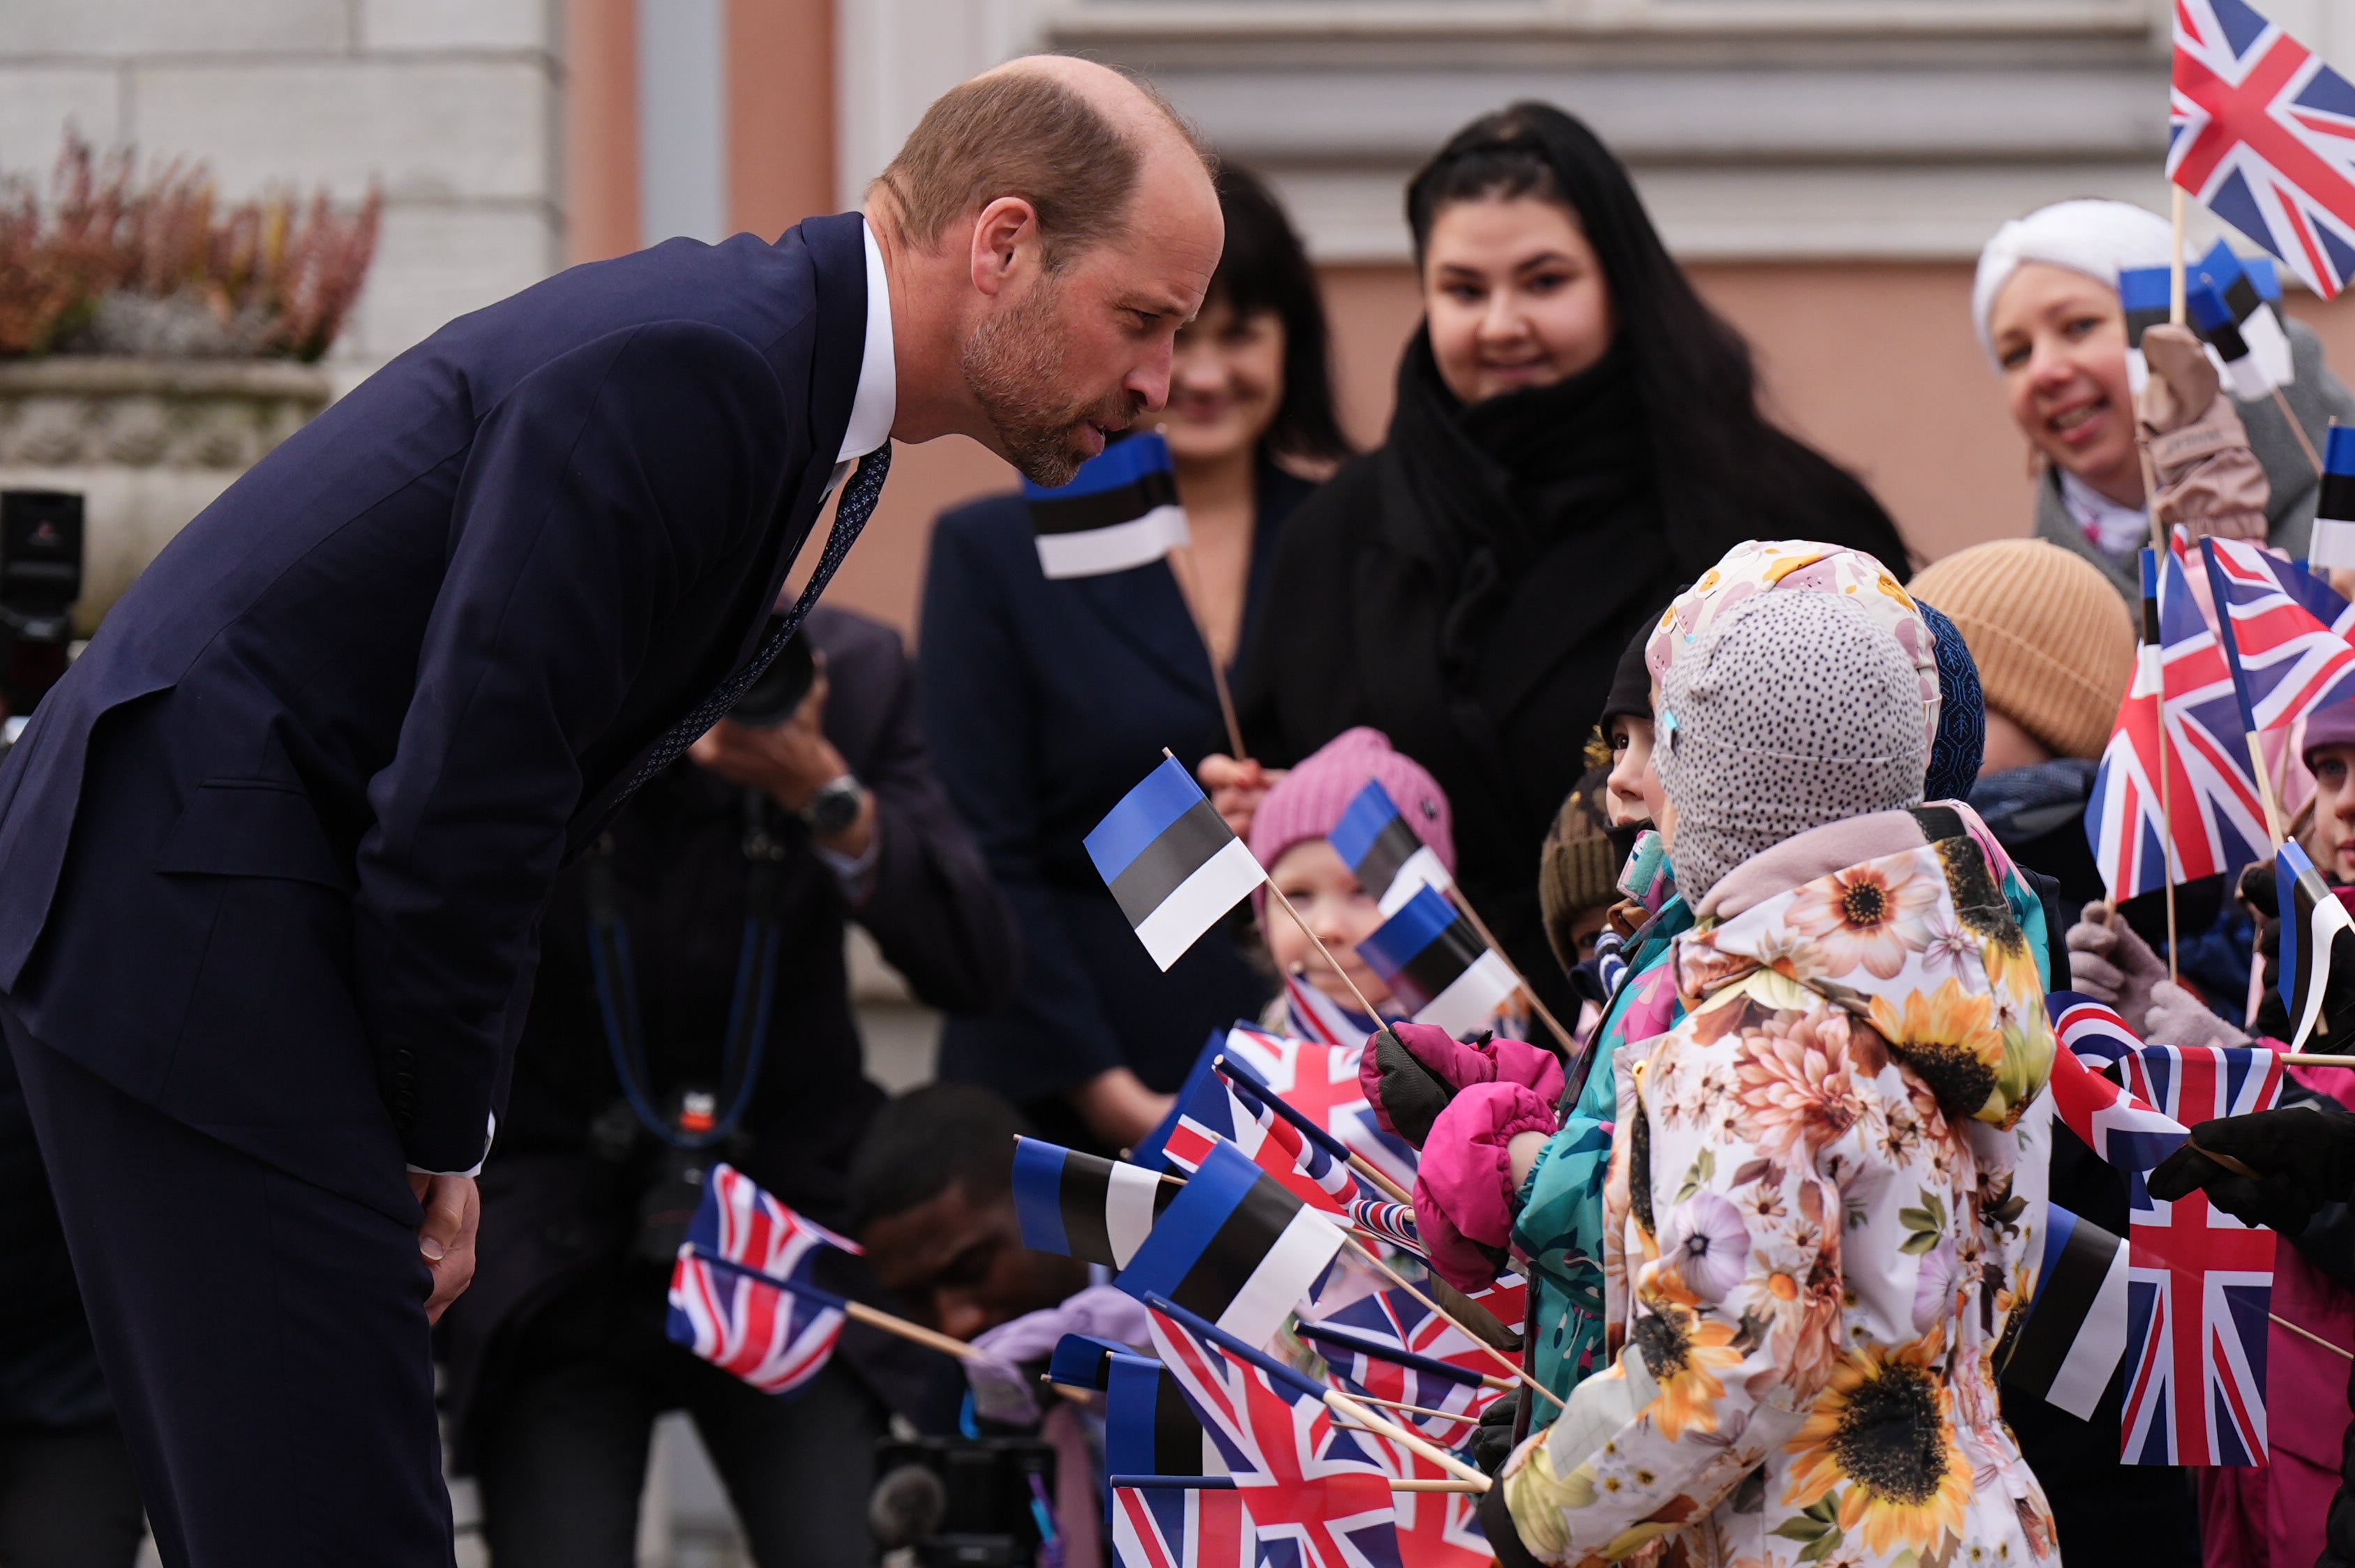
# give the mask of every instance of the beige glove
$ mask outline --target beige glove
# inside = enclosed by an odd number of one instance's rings
[[[2200,341],[2187,328],[2162,324],[2144,332],[2143,352],[2151,372],[2139,411],[2141,433],[2158,479],[2150,502],[2151,515],[2164,530],[2181,524],[2194,536],[2264,540],[2268,532],[2269,483],[2249,447],[2246,431],[2230,399],[2221,395],[2218,373]]]

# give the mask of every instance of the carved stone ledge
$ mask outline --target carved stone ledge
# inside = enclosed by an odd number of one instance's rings
[[[330,378],[317,367],[282,361],[172,360],[61,356],[0,362],[0,464],[53,467],[94,465],[213,469],[241,473],[325,407],[331,397]]]

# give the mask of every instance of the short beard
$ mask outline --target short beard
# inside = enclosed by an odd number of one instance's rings
[[[1142,400],[1129,393],[1098,405],[1072,405],[1059,393],[1068,353],[1060,311],[1063,288],[1051,275],[1042,278],[1028,298],[982,323],[963,346],[960,368],[966,387],[995,431],[1001,453],[1031,483],[1052,489],[1070,483],[1087,458],[1079,434],[1088,422],[1122,429],[1143,411]]]

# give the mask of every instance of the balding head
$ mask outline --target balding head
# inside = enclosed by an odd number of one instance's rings
[[[1059,267],[1074,255],[1125,231],[1143,189],[1165,193],[1173,183],[1187,197],[1216,202],[1210,183],[1216,162],[1165,98],[1146,83],[1103,65],[1067,56],[1020,57],[961,84],[935,101],[877,183],[889,195],[904,238],[922,250],[936,247],[958,219],[973,216],[999,197],[1021,197],[1036,208],[1049,264]]]

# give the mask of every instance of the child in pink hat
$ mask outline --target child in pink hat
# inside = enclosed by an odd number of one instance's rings
[[[1269,872],[1271,883],[1292,901],[1368,1001],[1380,1008],[1390,1000],[1389,989],[1355,950],[1385,919],[1374,894],[1364,888],[1328,839],[1352,801],[1369,782],[1380,781],[1413,832],[1452,876],[1455,861],[1449,802],[1430,772],[1393,749],[1383,732],[1359,726],[1344,731],[1284,775],[1269,791],[1252,819],[1248,846]],[[1345,1016],[1352,1043],[1375,1026],[1363,1016],[1348,984],[1322,960],[1296,923],[1273,906],[1263,891],[1255,895],[1262,932],[1274,966],[1286,977],[1289,1011],[1288,1032],[1318,1036],[1334,1031],[1332,1012]]]

